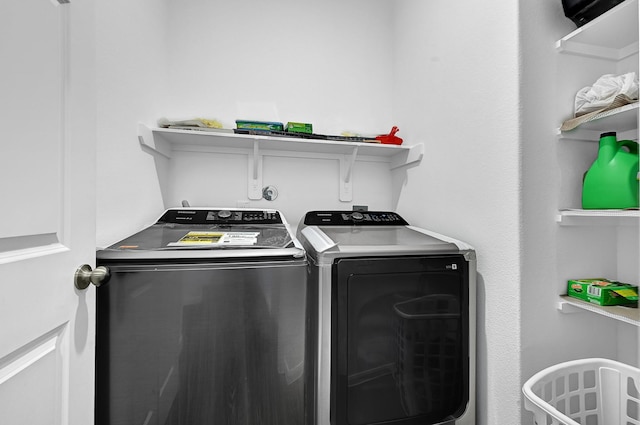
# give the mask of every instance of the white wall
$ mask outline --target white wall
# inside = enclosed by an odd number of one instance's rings
[[[121,0],[113,0],[96,4],[97,113],[98,117],[97,158],[97,246],[106,246],[140,229],[159,215],[163,207],[153,158],[141,150],[137,137],[137,123],[155,120],[164,109],[166,95],[164,91],[167,81],[165,41],[166,28],[166,14],[164,3],[153,0],[138,0],[133,2]]]
[[[395,95],[397,107],[393,113],[409,140],[425,140],[425,158],[420,166],[411,170],[397,209],[414,224],[462,239],[474,246],[478,256],[478,386],[478,424],[515,424],[520,416],[520,278],[521,224],[520,199],[521,195],[520,152],[519,46],[518,5],[511,1],[478,2],[424,1],[415,0],[398,3],[396,16]]]
[[[275,208],[282,211],[294,230],[306,211],[328,209],[351,209],[353,205],[368,205],[370,209],[387,210],[395,210],[392,194],[392,182],[389,177],[388,164],[369,161],[356,161],[353,172],[353,202],[343,202],[339,200],[340,176],[339,163],[337,159],[296,158],[266,155],[263,160],[263,187],[270,186],[277,188],[278,196],[274,201],[260,200],[248,200],[247,193],[248,164],[246,155],[184,151],[173,152],[169,173],[172,177],[167,197],[167,205],[179,205],[182,200],[187,200],[191,206],[241,206],[243,201],[256,208]]]
[[[301,3],[295,0],[274,0],[267,2],[244,0],[229,2],[193,0],[169,2],[168,36],[170,83],[170,106],[165,113],[171,117],[196,116],[204,115],[219,119],[228,128],[235,128],[235,119],[264,119],[263,116],[238,116],[237,104],[264,103],[275,105],[280,121],[312,122],[317,133],[336,134],[346,130],[377,134],[391,129],[392,50],[393,46],[391,13],[393,2],[389,0],[327,0]]]
[[[325,1],[302,5],[294,0],[279,0],[265,3],[248,0],[236,2],[206,2],[191,0],[187,2],[172,2],[168,12],[170,19],[168,27],[169,87],[170,103],[164,114],[171,118],[204,117],[219,119],[227,128],[234,128],[236,118],[311,122],[317,134],[338,134],[347,131],[363,134],[378,134],[389,131],[392,126],[392,81],[393,23],[390,17],[392,2],[387,0]],[[336,159],[315,160],[267,156],[263,163],[263,186],[276,186],[279,195],[275,201],[250,201],[250,206],[281,209],[294,228],[307,210],[316,209],[351,209],[353,205],[367,205],[373,209],[393,209],[391,182],[384,164],[357,161],[354,171],[353,202],[342,202],[338,199],[339,165]],[[247,201],[247,157],[220,154],[212,155],[200,152],[175,152],[170,167],[172,178],[165,202],[168,207],[187,199],[191,205],[235,206]],[[195,168],[194,163],[214,162],[216,167]],[[249,115],[253,105],[262,106],[263,114]]]
[[[273,116],[238,116],[239,112],[257,105],[267,111],[276,110],[280,121],[311,121],[316,133],[337,134],[347,131],[363,134],[387,133],[392,125],[392,21],[390,17],[393,2],[388,0],[326,1],[302,5],[294,0],[279,0],[265,3],[248,0],[232,2],[208,2],[189,0],[180,2],[109,2],[99,6],[98,19],[99,102],[98,191],[98,244],[103,246],[120,239],[154,220],[164,207],[177,206],[184,198],[194,205],[236,206],[238,201],[247,201],[246,189],[235,191],[236,187],[246,187],[246,163],[231,157],[217,157],[217,169],[194,177],[189,153],[177,153],[170,165],[143,152],[137,142],[137,122],[153,125],[159,117],[180,118],[206,117],[218,119],[228,128],[235,128],[235,118],[269,119]],[[280,163],[278,158],[267,158],[263,182],[278,187],[280,197],[274,202],[251,202],[250,206],[280,208],[291,223],[296,224],[306,210],[314,208],[351,208],[354,203],[380,209],[393,209],[389,178],[384,179],[376,163],[356,162],[353,203],[338,201],[337,161],[304,161]],[[169,172],[176,176],[160,191],[156,168],[164,175]]]

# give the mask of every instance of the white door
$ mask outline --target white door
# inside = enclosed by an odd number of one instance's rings
[[[76,268],[85,262],[93,266],[95,259],[95,201],[94,197],[95,163],[95,34],[94,0],[0,0],[0,425],[89,425],[93,423],[93,398],[95,291],[93,286],[84,291],[75,290],[73,279]]]

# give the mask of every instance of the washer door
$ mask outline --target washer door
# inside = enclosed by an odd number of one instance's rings
[[[404,424],[432,424],[453,421],[464,413],[469,397],[469,363],[468,270],[467,263],[461,255],[450,256],[340,259],[334,264],[332,312],[332,346],[331,421],[333,425]]]
[[[163,263],[144,265],[110,263],[111,280],[97,290],[96,392],[95,425],[151,424],[174,425],[224,424],[241,425],[299,425],[304,423],[306,311],[306,262],[274,262],[189,264]]]

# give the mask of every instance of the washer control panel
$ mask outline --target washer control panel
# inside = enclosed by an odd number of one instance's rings
[[[401,216],[394,212],[376,211],[312,211],[305,214],[304,224],[309,225],[364,225],[368,226],[373,225],[409,225]]]
[[[193,209],[186,208],[182,209],[168,209],[158,221],[158,223],[189,224],[224,224],[235,225],[258,224],[283,224],[283,221],[278,211],[270,210],[232,210],[222,209],[218,210],[210,209]]]

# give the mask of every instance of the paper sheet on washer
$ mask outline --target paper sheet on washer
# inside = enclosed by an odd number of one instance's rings
[[[168,246],[205,246],[228,245],[255,245],[257,242],[257,237],[260,232],[205,232],[191,231],[176,242],[169,243]]]

